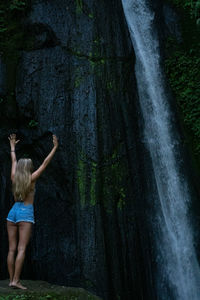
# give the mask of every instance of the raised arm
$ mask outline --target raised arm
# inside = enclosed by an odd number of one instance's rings
[[[19,141],[18,139],[16,142],[16,134],[11,134],[8,138],[10,142],[11,152],[11,159],[12,163],[11,172],[11,180],[13,181],[14,179],[16,168],[17,163],[15,151],[15,147],[16,145]]]
[[[56,136],[54,134],[53,137],[53,145],[54,145],[52,150],[51,151],[45,159],[41,165],[36,171],[32,173],[32,181],[33,181],[37,180],[46,168],[48,164],[49,164],[55,153],[57,149],[58,145],[58,141]]]

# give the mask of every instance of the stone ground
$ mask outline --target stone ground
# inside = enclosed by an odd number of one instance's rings
[[[2,280],[0,283],[0,300],[48,300],[46,299],[53,300],[58,300],[56,299],[63,300],[102,300],[96,296],[81,288],[71,287],[59,286],[50,284],[44,281],[38,281],[24,280],[20,281],[29,289],[25,290],[14,289],[8,286],[9,280]]]

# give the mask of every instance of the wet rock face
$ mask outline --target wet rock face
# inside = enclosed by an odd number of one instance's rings
[[[26,33],[31,38],[29,48],[21,51],[16,70],[15,109],[12,115],[6,112],[11,108],[11,104],[5,100],[1,111],[0,146],[0,188],[0,225],[1,234],[0,238],[1,278],[8,277],[6,269],[7,241],[5,218],[13,203],[10,180],[10,156],[7,136],[15,128],[20,139],[17,149],[17,157],[32,157],[35,167],[38,167],[52,147],[51,134],[56,133],[59,139],[59,148],[53,160],[37,183],[35,202],[35,215],[36,221],[24,268],[23,278],[39,279],[70,286],[79,286],[92,291],[106,299],[132,299],[133,294],[137,299],[150,295],[153,288],[148,280],[151,267],[146,263],[150,260],[149,237],[147,231],[148,221],[144,207],[145,185],[150,183],[144,181],[143,172],[146,154],[139,141],[139,136],[136,89],[134,74],[134,56],[120,1],[69,1],[65,0],[53,1],[42,0],[33,2],[28,18],[24,20]],[[8,67],[3,59],[0,74],[0,93],[6,100],[9,92],[6,75]]]

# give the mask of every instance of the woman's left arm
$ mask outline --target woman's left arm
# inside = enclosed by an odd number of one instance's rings
[[[16,158],[15,149],[16,144],[20,141],[18,139],[16,142],[16,134],[11,134],[8,138],[10,142],[11,152],[11,159],[12,163],[11,172],[11,178],[12,182],[13,182],[15,174],[17,162]]]

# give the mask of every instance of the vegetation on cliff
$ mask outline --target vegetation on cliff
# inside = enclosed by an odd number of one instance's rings
[[[188,0],[172,0],[171,2],[176,8],[180,17],[182,39],[181,42],[176,41],[175,37],[170,37],[166,44],[167,55],[166,64],[166,71],[174,94],[176,98],[185,134],[186,140],[200,168],[200,92],[200,41],[199,37],[200,31],[200,1]]]
[[[30,39],[25,38],[25,27],[22,21],[27,13],[29,9],[30,5],[29,0],[2,0],[0,3],[0,56],[3,62],[6,66],[6,90],[4,95],[0,95],[0,113],[1,121],[8,118],[12,115],[12,122],[14,126],[16,119],[16,103],[15,96],[16,74],[16,70],[18,62],[20,55],[20,50],[25,49],[30,41]]]
[[[178,9],[179,8],[183,9],[188,12],[191,17],[196,19],[197,24],[200,24],[200,0],[171,0],[171,3],[175,5]]]
[[[20,18],[24,17],[29,8],[29,1],[27,0],[7,0],[9,1],[2,0],[0,4],[0,48],[1,54],[10,53],[14,54],[14,51],[18,50],[23,47],[24,41],[24,28]]]

